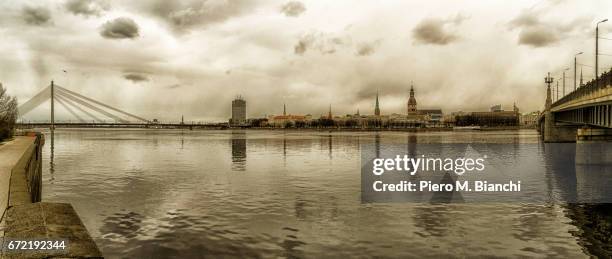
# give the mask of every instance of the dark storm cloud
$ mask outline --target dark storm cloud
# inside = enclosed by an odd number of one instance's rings
[[[296,17],[306,11],[306,7],[305,6],[302,2],[296,1],[291,1],[281,6],[281,12],[287,16],[294,17]]]
[[[350,44],[350,38],[336,36],[332,36],[324,33],[311,32],[301,36],[298,41],[294,47],[294,53],[298,55],[302,55],[309,50],[315,50],[322,54],[332,54],[336,52],[339,47],[345,46]]]
[[[355,96],[356,101],[369,101],[374,102],[376,94],[378,93],[380,98],[387,96],[406,96],[410,88],[410,85],[403,81],[396,79],[388,79],[371,79],[361,83],[356,87]]]
[[[139,36],[139,30],[138,26],[132,19],[125,17],[121,17],[115,19],[111,21],[108,21],[101,26],[100,35],[106,38],[114,39],[135,38]]]
[[[374,54],[376,50],[376,47],[380,44],[380,40],[379,40],[372,42],[368,42],[362,43],[357,45],[357,48],[356,55],[361,56],[368,56]]]
[[[51,14],[49,10],[47,8],[43,7],[33,7],[27,6],[23,8],[22,13],[24,21],[28,24],[33,25],[43,25],[47,24],[51,22]]]
[[[538,16],[534,13],[529,11],[524,11],[526,12],[522,12],[519,16],[510,21],[509,25],[511,29],[516,28],[524,27],[535,26],[539,25],[540,23]]]
[[[254,1],[244,0],[221,1],[213,0],[198,1],[194,0],[173,1],[157,0],[150,4],[148,3],[145,4],[145,9],[149,12],[165,21],[175,29],[180,31],[196,27],[206,27],[210,25],[223,22],[233,17],[246,13],[254,7]]]
[[[307,39],[301,38],[298,42],[294,47],[294,53],[299,55],[303,55],[307,50],[311,44],[311,41]]]
[[[555,44],[559,41],[559,39],[556,33],[547,28],[542,27],[538,26],[539,27],[531,27],[522,29],[519,35],[519,44],[524,45],[528,45],[534,47],[543,47]]]
[[[527,10],[518,15],[518,16],[509,22],[509,26],[510,30],[519,29],[518,42],[521,45],[525,45],[533,47],[545,47],[556,43],[560,40],[554,27],[548,27],[540,21],[539,16],[542,14],[537,14],[531,10]]]
[[[374,51],[375,51],[373,46],[369,44],[363,44],[359,46],[357,50],[357,55],[362,56],[368,56],[374,53]]]
[[[151,80],[146,76],[141,74],[133,73],[126,73],[128,74],[124,74],[123,77],[124,79],[129,80],[135,83],[138,83],[147,81]]]
[[[584,32],[588,30],[588,26],[592,19],[584,17],[579,17],[567,23],[557,22],[548,22],[542,21],[540,17],[541,17],[545,14],[541,11],[536,11],[529,9],[522,12],[508,23],[509,30],[519,30],[518,43],[536,48],[554,45],[574,32]]]
[[[107,1],[101,0],[70,0],[65,3],[65,8],[70,12],[76,15],[82,15],[86,17],[91,16],[98,16],[104,11],[108,10],[110,6]]]
[[[423,20],[417,24],[413,31],[413,37],[417,43],[425,44],[442,45],[446,45],[455,41],[460,38],[456,34],[451,31],[448,27],[453,26],[457,26],[459,25],[468,18],[460,14],[459,13],[457,16],[451,19],[447,19],[429,18]]]

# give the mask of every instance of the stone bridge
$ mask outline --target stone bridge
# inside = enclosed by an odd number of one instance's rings
[[[563,142],[612,140],[612,70],[603,74],[597,80],[593,80],[567,95],[552,103],[550,84],[548,84],[546,104],[545,109],[538,119],[538,130],[542,136],[545,142]]]

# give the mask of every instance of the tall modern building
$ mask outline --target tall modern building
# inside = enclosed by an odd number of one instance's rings
[[[374,112],[375,116],[380,116],[379,101],[379,97],[378,92],[377,90],[376,97],[375,110]]]
[[[246,102],[241,96],[237,96],[232,102],[232,117],[230,120],[230,124],[235,125],[247,124],[246,123]]]
[[[407,103],[407,114],[409,115],[413,115],[417,113],[417,102],[415,96],[413,85],[411,83],[410,95],[409,99]]]

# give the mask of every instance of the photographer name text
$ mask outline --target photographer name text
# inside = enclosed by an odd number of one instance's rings
[[[521,181],[510,181],[502,183],[490,183],[486,181],[469,181],[465,180],[463,181],[455,181],[455,183],[433,183],[430,181],[401,181],[397,183],[389,184],[382,181],[374,181],[372,186],[374,191],[379,192],[451,192],[455,191],[470,192],[521,192]]]

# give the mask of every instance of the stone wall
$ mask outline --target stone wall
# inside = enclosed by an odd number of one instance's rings
[[[0,145],[0,208],[2,217],[0,223],[0,244],[3,249],[0,252],[0,258],[102,258],[102,255],[72,205],[65,203],[51,203],[41,202],[42,186],[42,148],[44,144],[44,135],[37,133],[32,133],[25,136],[19,136]],[[9,251],[3,248],[11,240],[65,240],[66,250],[51,251],[37,250]]]

